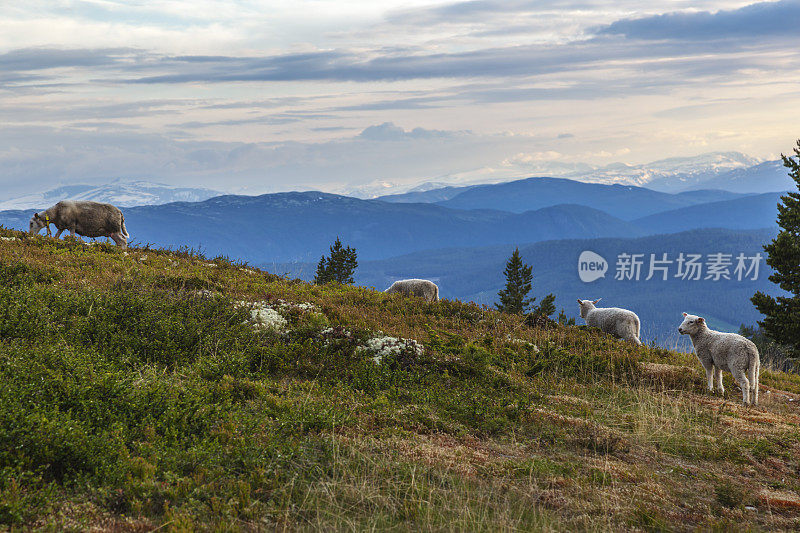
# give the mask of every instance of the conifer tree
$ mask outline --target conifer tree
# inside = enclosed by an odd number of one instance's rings
[[[549,316],[556,312],[556,308],[554,303],[555,299],[555,295],[551,293],[542,298],[538,306],[537,305],[533,311],[534,314],[550,317]]]
[[[776,271],[768,279],[791,295],[784,297],[772,297],[759,291],[751,299],[755,306],[766,318],[759,323],[770,338],[781,344],[789,347],[793,358],[800,358],[800,192],[790,192],[780,198],[782,203],[778,204],[778,214],[777,221],[782,230],[764,249],[768,253],[767,264]],[[800,190],[800,139],[793,150],[796,157],[782,155],[783,165],[790,169],[789,174]]]
[[[344,284],[350,284],[354,283],[354,279],[353,274],[358,265],[357,260],[357,253],[355,249],[348,246],[344,248],[338,236],[330,249],[330,257],[323,255],[318,263],[316,274],[314,281],[317,284],[323,284],[334,281]]]
[[[506,279],[506,284],[505,289],[498,292],[500,303],[494,304],[499,311],[514,314],[524,314],[535,299],[535,298],[526,299],[527,294],[532,290],[532,267],[523,263],[517,247],[507,262],[504,272]]]

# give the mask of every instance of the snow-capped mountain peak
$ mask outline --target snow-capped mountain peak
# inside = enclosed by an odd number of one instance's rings
[[[197,202],[222,194],[220,192],[204,188],[181,187],[143,181],[122,181],[118,180],[104,185],[65,185],[40,193],[31,194],[15,198],[0,198],[0,210],[27,209],[38,209],[48,207],[62,200],[85,201],[94,201],[108,203],[121,207],[128,207],[146,205],[158,205],[177,201]]]

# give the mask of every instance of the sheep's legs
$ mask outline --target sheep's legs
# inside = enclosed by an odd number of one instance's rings
[[[82,239],[77,235],[75,230],[74,228],[70,228],[69,230],[71,236],[77,238],[77,240],[82,241]]]
[[[124,248],[128,247],[127,246],[127,241],[123,236],[118,233],[114,233],[109,236],[113,239],[117,246]]]
[[[715,370],[717,386],[717,389],[721,395],[724,395],[725,390],[723,384],[723,378],[722,371],[720,368],[716,368]]]
[[[750,383],[744,371],[739,370],[734,376],[735,381],[740,388],[742,392],[743,396],[743,404],[748,405],[750,402],[749,394],[750,392]]]
[[[59,229],[55,235],[54,237],[57,239],[59,239],[61,235],[64,230],[65,229]]]
[[[706,376],[708,385],[708,389],[713,395],[714,389],[714,364],[709,365],[704,367],[706,371]]]
[[[756,366],[755,368],[750,370],[749,374],[750,386],[750,397],[752,405],[758,405],[759,389],[759,382],[760,366]]]

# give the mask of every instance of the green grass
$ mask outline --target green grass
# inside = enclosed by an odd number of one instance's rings
[[[724,529],[745,519],[752,529],[795,529],[799,524],[796,510],[773,512],[759,495],[762,490],[799,491],[798,407],[776,391],[770,404],[750,410],[705,392],[699,365],[688,355],[622,343],[591,329],[571,327],[531,328],[520,318],[455,301],[429,303],[350,286],[315,286],[261,272],[223,258],[209,260],[189,250],[120,249],[24,235],[0,228],[0,234],[17,240],[0,242],[0,503],[0,529],[237,530],[410,530],[447,531]],[[378,364],[364,344],[379,334],[417,340],[425,349],[385,354]],[[266,301],[281,312],[285,328],[255,328],[240,301]],[[800,390],[798,376],[764,371],[763,383],[790,393]],[[739,501],[760,509],[744,518]]]

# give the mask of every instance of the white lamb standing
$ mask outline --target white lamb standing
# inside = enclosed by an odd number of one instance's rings
[[[694,315],[683,313],[684,319],[678,330],[680,334],[689,334],[698,359],[706,371],[709,391],[713,393],[715,375],[719,392],[723,395],[724,391],[722,376],[722,370],[729,371],[742,392],[744,405],[757,405],[759,392],[760,360],[758,350],[754,343],[741,335],[716,331],[708,328],[704,318]]]
[[[384,292],[389,294],[394,293],[400,293],[407,296],[415,296],[423,298],[427,302],[435,302],[439,300],[439,290],[437,285],[429,280],[417,279],[397,280],[388,288]]]
[[[635,313],[629,310],[620,308],[598,308],[594,306],[602,299],[593,300],[595,301],[578,299],[580,310],[580,315],[586,322],[588,326],[596,327],[609,334],[621,339],[626,340],[638,345],[642,344],[640,340],[640,319]]]

